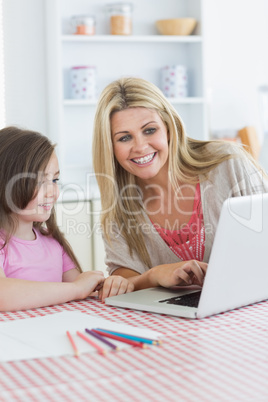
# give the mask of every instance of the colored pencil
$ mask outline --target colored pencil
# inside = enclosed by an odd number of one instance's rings
[[[79,352],[79,351],[74,341],[74,340],[69,331],[66,331],[66,333],[71,344],[74,351],[75,356],[78,358],[80,353]]]
[[[155,345],[157,345],[162,342],[161,341],[137,336],[133,335],[130,335],[125,333],[113,331],[107,330],[100,328],[96,328],[94,329],[103,332],[112,334],[118,336],[128,339],[135,340],[135,341],[145,343]]]
[[[97,349],[97,351],[101,354],[106,354],[106,351],[100,346],[91,340],[89,337],[78,331],[77,330],[77,335],[81,337],[81,338],[87,342],[96,349]]]
[[[110,342],[102,336],[94,332],[93,331],[86,328],[85,330],[86,332],[100,340],[102,342],[106,344],[115,350],[119,350],[119,347],[111,342]]]
[[[118,336],[105,332],[100,331],[98,330],[92,329],[92,331],[104,337],[107,337],[112,339],[117,340],[121,342],[129,344],[133,346],[142,347],[140,348],[145,348],[148,346],[143,343],[128,339]]]

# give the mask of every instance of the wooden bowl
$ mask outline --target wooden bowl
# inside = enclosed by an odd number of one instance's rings
[[[157,28],[160,34],[165,35],[190,35],[193,31],[197,23],[197,20],[193,18],[177,18],[173,19],[157,20],[155,23]]]

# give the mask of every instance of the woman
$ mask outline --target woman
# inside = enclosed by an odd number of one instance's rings
[[[177,285],[195,284],[202,285],[204,279],[222,204],[226,198],[268,191],[267,177],[263,180],[263,171],[240,146],[221,141],[198,141],[187,136],[181,118],[156,86],[142,79],[129,77],[113,82],[104,89],[99,101],[95,118],[93,149],[93,163],[101,194],[103,235],[106,251],[106,261],[111,275],[121,275],[133,283],[135,290],[157,286],[171,287]]]

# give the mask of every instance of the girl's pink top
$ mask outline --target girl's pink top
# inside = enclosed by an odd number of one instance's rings
[[[200,188],[199,182],[196,187],[194,203],[192,215],[188,223],[183,226],[180,230],[170,230],[154,225],[156,229],[161,237],[170,248],[180,259],[184,261],[194,259],[202,262],[205,248],[205,231],[203,219],[203,213],[202,208]]]
[[[24,240],[13,236],[5,247],[0,250],[0,266],[8,278],[14,278],[35,281],[58,282],[62,282],[63,278],[63,273],[71,269],[75,268],[75,264],[67,254],[57,240],[49,236],[45,236],[35,229],[33,229],[36,237],[36,240]],[[0,238],[0,249],[3,244],[3,240]]]

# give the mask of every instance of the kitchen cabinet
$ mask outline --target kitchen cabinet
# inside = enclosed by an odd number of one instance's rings
[[[85,201],[78,201],[58,202],[56,205],[56,211],[58,224],[61,230],[65,235],[78,259],[83,271],[92,270],[101,270],[107,275],[104,260],[105,253],[101,233],[99,220],[100,204],[100,200],[87,200]]]
[[[100,200],[91,200],[92,223],[92,238],[93,260],[93,268],[96,270],[102,270],[106,275],[107,277],[106,266],[104,262],[105,252],[105,251],[101,233],[100,215],[101,209],[101,204]]]
[[[84,202],[63,202],[65,203],[58,202],[56,205],[57,222],[61,230],[72,247],[75,254],[83,270],[83,271],[92,270],[94,261],[91,235],[91,203],[86,201]]]

